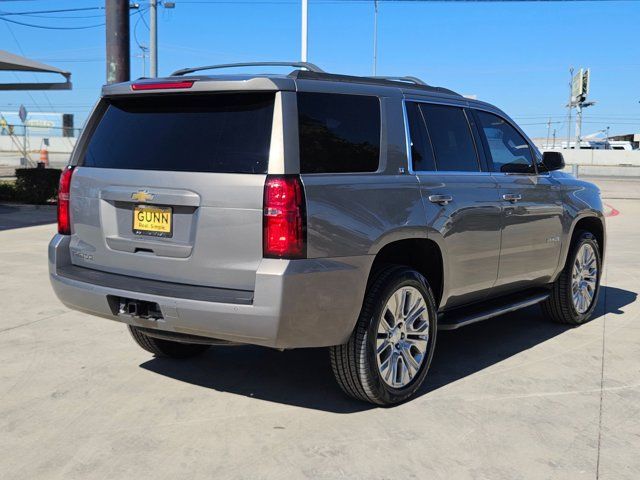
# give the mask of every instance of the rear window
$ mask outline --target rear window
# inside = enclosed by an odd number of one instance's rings
[[[231,94],[140,96],[106,99],[107,108],[92,135],[79,165],[87,167],[126,169],[236,173],[267,173],[275,93]]]
[[[315,93],[299,93],[297,97],[299,124],[300,152],[300,173],[326,173],[373,172],[378,169],[380,149],[380,105],[377,97],[369,96]]]

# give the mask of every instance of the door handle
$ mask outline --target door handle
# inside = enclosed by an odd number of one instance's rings
[[[453,197],[450,195],[430,195],[428,198],[430,202],[439,204],[444,206],[453,201]]]
[[[513,194],[509,193],[507,194],[503,194],[502,196],[503,200],[508,201],[514,203],[522,199],[522,196],[519,194]]]

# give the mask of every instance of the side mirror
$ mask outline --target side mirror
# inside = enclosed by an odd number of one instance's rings
[[[554,151],[547,151],[543,153],[542,166],[544,169],[544,171],[552,171],[561,170],[565,168],[565,164],[562,152]]]

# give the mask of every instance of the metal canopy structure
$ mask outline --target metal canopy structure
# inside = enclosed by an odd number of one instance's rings
[[[47,65],[0,49],[0,71],[20,71],[46,73],[54,73],[64,76],[65,82],[57,82],[11,83],[0,83],[0,91],[17,90],[72,90],[71,73],[52,66]]]

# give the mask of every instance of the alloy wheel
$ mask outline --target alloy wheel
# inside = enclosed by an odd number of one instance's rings
[[[591,307],[596,292],[598,272],[598,267],[596,255],[592,245],[585,243],[579,249],[575,259],[572,271],[572,280],[571,285],[572,299],[574,307],[579,314],[585,313]]]
[[[386,384],[394,388],[402,388],[408,385],[418,373],[427,355],[430,321],[426,302],[420,291],[413,287],[401,287],[392,294],[388,300],[379,320],[376,341],[376,356],[379,373]]]

